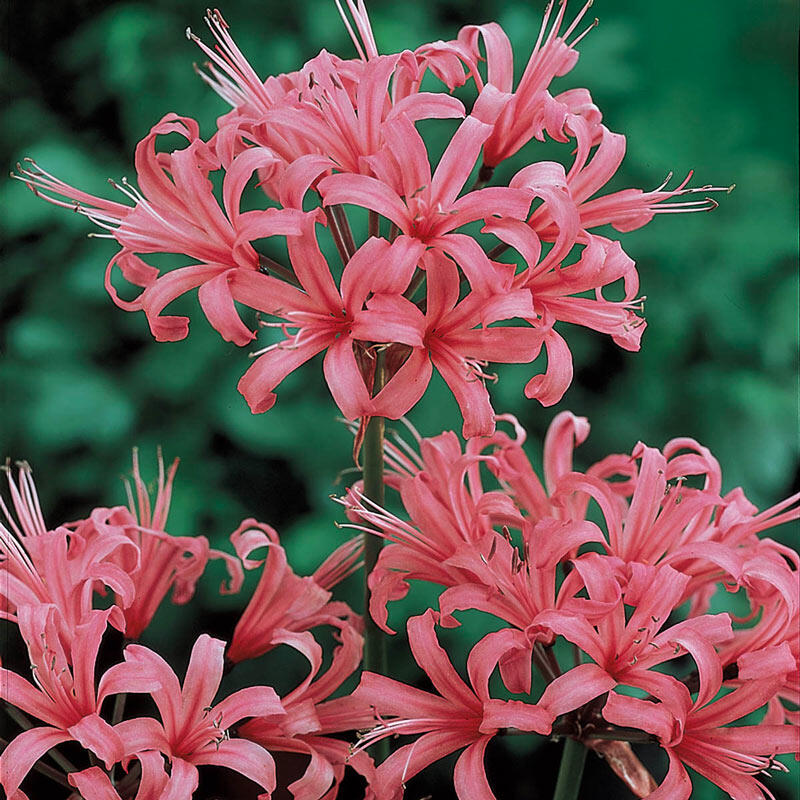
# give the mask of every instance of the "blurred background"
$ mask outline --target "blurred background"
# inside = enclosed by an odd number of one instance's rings
[[[694,168],[694,184],[737,185],[715,213],[659,217],[643,229],[619,238],[639,267],[648,323],[640,354],[619,350],[609,338],[568,325],[561,328],[575,356],[576,380],[559,406],[545,410],[521,394],[531,367],[503,367],[492,394],[496,411],[515,413],[529,430],[529,455],[538,464],[543,434],[554,415],[565,408],[589,418],[593,432],[576,457],[582,469],[610,452],[628,452],[639,439],[658,447],[674,436],[692,436],[710,448],[722,464],[725,491],[740,485],[761,509],[797,490],[797,191],[796,4],[790,0],[761,3],[744,0],[600,0],[591,11],[601,23],[581,44],[579,65],[553,88],[587,87],[603,112],[606,125],[628,137],[627,157],[610,188],[655,188],[671,170],[680,178]],[[280,385],[277,405],[267,415],[251,416],[235,385],[249,363],[246,352],[222,341],[196,312],[188,340],[156,345],[143,315],[120,312],[105,294],[102,278],[114,243],[85,237],[93,228],[85,218],[42,203],[16,181],[0,181],[0,229],[3,239],[0,422],[0,454],[32,462],[49,526],[86,516],[92,507],[124,502],[121,476],[130,470],[130,447],[139,446],[146,475],[154,476],[156,447],[181,458],[170,521],[173,534],[205,534],[219,547],[243,517],[254,516],[278,528],[297,572],[310,573],[341,538],[332,521],[342,516],[328,498],[351,480],[351,441],[326,390],[317,359]],[[13,1],[2,5],[4,44],[0,141],[6,170],[26,155],[83,190],[110,197],[106,177],[133,176],[132,149],[158,119],[170,111],[198,119],[205,137],[228,107],[199,80],[191,67],[202,55],[183,35],[187,24],[210,40],[202,22],[205,6],[191,0],[163,0],[153,3],[64,0],[54,3]],[[292,4],[255,0],[228,0],[222,9],[237,42],[261,76],[292,70],[324,48],[348,58],[355,54],[331,0],[297,0]],[[454,36],[462,24],[497,20],[509,32],[521,72],[537,34],[545,2],[438,0],[402,3],[372,0],[369,7],[379,49],[388,52]],[[166,653],[182,675],[188,645],[202,629],[225,637],[241,599],[217,597],[218,575],[212,568],[188,608],[164,607],[145,641]],[[551,797],[558,744],[532,751],[528,740],[491,747],[488,773],[500,799]],[[439,381],[409,416],[424,435],[461,427],[457,406]],[[598,760],[591,757],[582,798],[626,797]],[[408,798],[454,796],[446,770],[409,783]],[[418,676],[399,637],[393,644],[398,674],[411,681]],[[486,623],[476,619],[451,635],[466,648]],[[791,797],[797,770],[770,782],[778,797]],[[568,148],[525,149],[528,159],[569,158]],[[421,589],[391,619],[424,609],[428,597]],[[253,667],[255,675],[287,673],[279,656]],[[698,780],[696,798],[718,798],[718,789]],[[775,537],[797,545],[797,530],[786,526]],[[357,580],[342,588],[359,605]]]

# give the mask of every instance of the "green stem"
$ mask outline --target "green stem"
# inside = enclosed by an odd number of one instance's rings
[[[553,800],[577,800],[580,788],[587,750],[583,743],[569,737],[565,741]]]
[[[378,535],[365,533],[364,564],[364,613],[365,633],[364,670],[387,675],[387,660],[385,635],[375,623],[369,612],[369,595],[368,578],[378,559],[384,540]],[[384,455],[385,419],[381,417],[373,417],[368,422],[363,445],[363,479],[365,496],[380,507],[384,505]],[[375,374],[373,384],[373,394],[377,394],[383,386],[385,381],[384,353],[380,351],[376,357]],[[384,757],[388,754],[389,744],[386,739],[375,745],[376,756]]]

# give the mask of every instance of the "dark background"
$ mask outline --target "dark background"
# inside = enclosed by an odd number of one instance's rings
[[[695,184],[737,185],[715,213],[658,217],[646,228],[622,237],[623,247],[639,266],[648,322],[641,353],[627,353],[599,334],[563,325],[576,364],[576,380],[559,406],[546,410],[521,395],[531,367],[503,367],[492,395],[497,412],[515,412],[528,429],[531,459],[538,463],[544,430],[562,408],[590,417],[594,431],[576,459],[582,468],[610,452],[628,452],[638,439],[659,447],[674,436],[693,436],[711,449],[722,463],[725,491],[740,485],[761,509],[784,498],[797,483],[797,203],[796,6],[794,2],[602,0],[591,9],[601,23],[582,43],[579,65],[554,88],[588,87],[611,129],[628,136],[628,155],[610,188],[654,188],[671,169],[678,177],[695,168]],[[85,219],[37,201],[20,183],[0,181],[0,229],[4,239],[0,379],[0,452],[32,462],[49,526],[87,515],[91,507],[124,502],[120,476],[129,471],[131,445],[139,445],[147,474],[153,476],[156,446],[181,459],[169,528],[175,534],[203,533],[219,547],[244,516],[256,516],[279,529],[297,572],[310,572],[341,538],[332,521],[342,516],[329,499],[341,471],[350,467],[350,440],[324,385],[318,360],[295,373],[279,388],[277,406],[266,415],[251,416],[235,385],[249,363],[246,352],[222,341],[197,313],[186,341],[156,345],[142,315],[119,311],[106,296],[101,279],[114,244],[84,236],[93,228]],[[183,34],[187,24],[210,40],[202,22],[204,4],[182,0],[155,3],[68,1],[5,3],[2,7],[3,67],[0,145],[8,168],[28,154],[67,182],[110,197],[106,177],[133,176],[132,148],[169,111],[197,118],[206,137],[226,106],[193,74],[192,63],[203,58]],[[294,69],[324,47],[346,57],[354,53],[331,0],[302,0],[293,4],[232,0],[222,7],[237,42],[262,76]],[[419,3],[370,2],[369,7],[379,48],[385,52],[455,35],[462,24],[498,20],[511,36],[520,71],[537,34],[544,2],[431,2]],[[182,673],[189,644],[202,629],[224,637],[241,599],[217,597],[218,574],[213,568],[188,608],[165,607],[145,640],[165,653]],[[534,752],[526,740],[491,745],[488,771],[499,798],[550,797],[558,748],[548,743]],[[409,417],[428,436],[461,425],[455,403],[439,381]],[[601,781],[606,767],[591,757],[582,798],[624,796],[617,784]],[[452,784],[445,777],[410,782],[407,797],[449,797]],[[272,680],[292,661],[275,653],[239,679]],[[477,617],[452,635],[457,664],[486,623]],[[418,676],[398,639],[393,652],[397,673],[412,681]],[[523,151],[528,160],[569,157],[568,150],[536,145]],[[391,619],[423,609],[427,594],[419,589]],[[769,782],[788,798],[798,775],[794,772]],[[695,797],[718,798],[716,789],[698,780]],[[787,525],[777,538],[798,541]],[[343,587],[358,604],[357,584]]]

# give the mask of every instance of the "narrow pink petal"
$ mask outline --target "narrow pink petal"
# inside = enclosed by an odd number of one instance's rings
[[[459,31],[459,41],[463,42],[477,54],[478,50],[477,37],[482,36],[486,52],[486,58],[488,74],[488,82],[504,93],[510,93],[513,89],[513,51],[508,37],[499,24],[492,22],[482,25],[466,26]]]
[[[481,733],[492,733],[496,730],[503,728],[514,728],[519,730],[532,731],[545,735],[550,733],[555,716],[550,710],[538,704],[531,704],[516,700],[507,701],[491,699],[484,703],[483,720],[480,727]]]
[[[617,685],[617,681],[603,669],[595,664],[582,664],[571,669],[557,678],[547,686],[538,704],[552,712],[555,717],[572,710],[609,691]]]
[[[490,233],[496,236],[519,252],[528,266],[533,267],[538,263],[541,252],[541,243],[538,236],[525,221],[508,217],[489,219],[482,230],[483,233]]]
[[[85,748],[95,753],[105,764],[108,769],[114,764],[121,761],[125,753],[123,742],[119,735],[110,724],[96,714],[92,714],[81,719],[77,724],[70,726],[68,730],[71,736]]]
[[[467,180],[477,160],[483,143],[491,133],[492,127],[471,114],[463,121],[450,141],[437,166],[432,178],[431,189],[431,206],[450,210]]]
[[[220,727],[225,730],[246,717],[255,717],[281,715],[285,713],[279,698],[272,687],[260,686],[252,686],[237,691],[225,698],[214,706],[213,711],[214,717],[220,716]]]
[[[245,187],[255,171],[262,169],[270,169],[280,163],[276,155],[267,147],[250,147],[238,155],[226,169],[223,184],[223,203],[228,217],[235,229],[240,213],[240,200]]]
[[[44,722],[55,725],[59,724],[60,716],[57,708],[47,695],[16,673],[0,667],[0,699],[30,715]],[[6,574],[2,578],[6,580]]]
[[[313,313],[320,311],[318,304],[304,292],[282,280],[251,270],[237,269],[229,273],[229,287],[234,299],[258,311],[285,317],[291,312],[303,311]]]
[[[462,434],[465,439],[477,436],[489,436],[495,431],[495,415],[491,403],[489,394],[482,380],[470,370],[466,362],[447,351],[438,348],[431,353],[432,362],[444,379],[456,399],[464,419]]]
[[[346,174],[337,174],[325,178],[319,182],[319,189],[326,205],[349,203],[373,210],[394,222],[404,231],[409,230],[411,221],[408,210],[399,197],[393,190],[377,179],[362,175]]]
[[[625,522],[623,548],[619,554],[623,559],[634,558],[633,554],[638,552],[649,533],[663,500],[666,486],[666,460],[658,450],[642,445],[639,450],[641,461],[636,486]]]
[[[290,164],[285,173],[280,185],[280,202],[286,208],[302,209],[303,199],[310,186],[324,173],[335,167],[334,163],[328,156],[312,154],[302,156]]]
[[[146,750],[157,750],[168,756],[172,757],[172,750],[163,726],[154,718],[147,717],[125,720],[114,726],[114,730],[121,737],[126,755],[134,755]]]
[[[664,780],[656,790],[647,796],[649,800],[689,800],[692,793],[692,785],[688,774],[680,759],[670,748],[666,750],[669,757],[669,769]]]
[[[215,264],[205,264],[176,269],[160,277],[144,291],[140,298],[141,306],[145,312],[153,335],[157,341],[179,341],[188,335],[188,318],[176,316],[161,316],[161,311],[173,300],[226,270],[226,266]]]
[[[475,708],[478,703],[477,697],[466,685],[453,667],[447,654],[439,644],[434,631],[435,623],[434,612],[429,609],[425,614],[409,619],[407,626],[410,646],[415,659],[419,665],[426,673],[439,693],[453,703],[468,708]]]
[[[495,216],[506,217],[516,220],[525,220],[527,216],[534,195],[528,187],[489,187],[469,192],[456,200],[452,206],[452,225],[451,229],[476,220],[487,220]]]
[[[414,718],[418,715],[423,718],[440,719],[444,725],[453,712],[452,705],[443,698],[407,685],[385,676],[366,671],[362,673],[359,685],[352,696],[358,700],[375,708],[379,715],[390,715],[402,718]]]
[[[181,693],[181,719],[186,723],[191,724],[204,717],[204,709],[212,707],[214,698],[221,682],[223,673],[225,642],[203,633],[196,641],[192,649]]]
[[[334,400],[345,418],[351,420],[372,415],[372,402],[353,351],[353,341],[349,336],[343,335],[328,347],[323,364],[325,378]]]
[[[287,242],[289,257],[296,276],[310,297],[321,307],[336,314],[341,313],[342,300],[326,260],[319,247],[316,235],[316,224],[313,217],[308,216],[304,222],[302,235],[288,237]]]
[[[319,800],[335,781],[335,773],[332,764],[305,741],[295,739],[298,750],[306,750],[310,756],[310,760],[302,777],[288,786],[289,791],[291,791],[294,800]]]
[[[231,271],[222,273],[201,286],[198,293],[198,298],[206,316],[211,324],[222,336],[226,340],[240,346],[245,346],[255,338],[255,334],[244,325],[236,309],[230,289]]]
[[[7,797],[13,798],[23,780],[36,762],[49,750],[57,745],[70,740],[72,737],[64,731],[52,728],[32,728],[19,734],[8,745],[0,756],[0,783],[5,790]]]
[[[192,797],[199,785],[199,774],[195,766],[182,758],[173,758],[171,765],[170,775],[164,790],[157,800],[185,800]]]
[[[358,313],[351,327],[352,338],[368,342],[380,342],[404,344],[416,348],[424,348],[424,338],[426,331],[426,323],[425,318],[416,305],[399,294],[389,295],[381,294],[370,297],[367,310]]]
[[[675,719],[662,704],[647,700],[643,700],[611,692],[603,709],[603,716],[608,722],[625,727],[630,727],[650,733],[658,737],[661,742],[668,744],[673,740],[676,728]]]
[[[237,388],[244,397],[253,413],[263,413],[271,408],[277,400],[273,390],[286,376],[328,346],[331,338],[326,334],[307,338],[302,344],[292,347],[288,346],[283,349],[279,347],[258,357],[240,380]]]
[[[256,743],[243,739],[222,740],[215,745],[209,746],[192,754],[191,763],[197,765],[205,764],[226,767],[245,776],[258,784],[268,792],[272,792],[275,788],[276,783],[274,762],[270,753]]]
[[[81,771],[69,773],[68,780],[78,791],[84,800],[120,800],[120,796],[111,783],[107,775],[98,767],[93,767]]]
[[[541,332],[535,328],[509,327],[482,328],[477,330],[461,331],[447,336],[448,344],[466,357],[498,363],[528,363],[534,360],[540,352],[543,339]]]
[[[409,411],[422,397],[430,381],[433,369],[427,350],[423,348],[415,348],[400,368],[389,380],[384,388],[372,399],[373,407],[373,413],[391,419],[398,419]]]
[[[449,95],[430,92],[419,92],[405,97],[396,102],[386,117],[387,121],[396,117],[405,116],[413,122],[423,119],[434,119],[463,118],[465,114],[464,104],[456,98]]]
[[[464,750],[456,763],[453,778],[455,790],[459,800],[497,800],[489,787],[484,765],[484,755],[486,746],[490,740],[491,736],[483,736]]]
[[[568,411],[560,413],[555,417],[548,428],[544,444],[543,466],[547,490],[552,494],[560,477],[572,471],[573,465],[573,450],[585,441],[590,431],[590,426],[586,417],[579,417]]]
[[[545,375],[536,375],[528,382],[525,388],[525,396],[532,399],[536,399],[544,406],[550,406],[560,401],[572,381],[573,369],[571,353],[564,339],[552,329],[545,337],[548,361],[547,369]]]
[[[377,769],[373,789],[378,797],[394,798],[399,788],[408,780],[431,764],[464,747],[481,738],[476,732],[472,733],[455,728],[451,730],[440,730],[424,734],[413,743],[403,746],[387,758]]]
[[[470,682],[474,691],[481,700],[485,701],[489,700],[489,679],[500,659],[513,650],[518,650],[528,654],[530,659],[530,648],[527,637],[523,632],[509,628],[490,633],[483,637],[471,650],[468,658],[467,667]]]

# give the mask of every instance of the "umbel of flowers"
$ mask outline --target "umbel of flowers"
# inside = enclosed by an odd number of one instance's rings
[[[566,3],[550,9],[518,85],[508,37],[496,23],[463,28],[457,39],[385,56],[378,53],[363,5],[350,3],[358,33],[351,29],[360,57],[346,60],[323,51],[296,72],[261,80],[236,46],[220,13],[210,12],[206,21],[217,43],[213,50],[188,30],[209,59],[205,80],[233,106],[206,141],[194,120],[168,113],[136,148],[137,183],[114,183],[125,203],[93,196],[67,185],[31,161],[17,176],[48,200],[83,213],[119,245],[106,270],[106,285],[114,301],[125,310],[144,312],[155,338],[175,341],[188,336],[189,319],[164,313],[170,301],[196,288],[205,317],[224,339],[247,348],[258,336],[241,318],[236,304],[257,310],[272,333],[238,384],[253,412],[267,411],[276,401],[274,390],[286,375],[322,351],[324,377],[341,412],[350,420],[374,416],[397,419],[416,405],[436,368],[462,408],[464,437],[491,435],[495,419],[486,387],[488,362],[533,363],[544,346],[548,368],[529,380],[524,393],[548,406],[560,400],[572,379],[572,358],[559,323],[577,323],[610,335],[619,346],[637,351],[644,328],[636,267],[617,242],[596,231],[606,225],[625,232],[648,223],[656,213],[707,210],[717,205],[712,199],[683,200],[683,196],[714,191],[714,187],[687,188],[688,177],[674,189],[604,191],[625,156],[625,136],[609,131],[586,89],[571,89],[554,96],[547,90],[553,78],[568,73],[578,58],[579,27],[588,5],[566,26]],[[487,186],[498,166],[530,141],[547,137],[564,143],[572,164],[541,161],[517,169],[507,185]],[[415,122],[450,117],[461,121],[435,168]],[[357,205],[369,211],[367,237],[356,240],[344,207]],[[288,258],[282,264],[257,252],[254,241],[271,238],[283,241]],[[164,272],[146,262],[152,253],[178,254],[187,265]],[[253,180],[263,189],[264,208],[243,210],[242,193]],[[334,239],[342,265],[329,265],[319,247],[322,232]],[[170,152],[158,152],[158,138],[177,133],[186,145]],[[133,300],[122,299],[115,287],[116,273],[140,290]],[[625,285],[622,301],[605,300],[603,288],[620,280]],[[472,101],[470,109],[446,91],[459,87]],[[214,192],[210,176],[221,172],[221,199]],[[463,231],[474,221],[483,224],[479,236]],[[376,361],[386,371],[376,386]]]
[[[486,386],[490,363],[532,363],[545,351],[546,369],[535,367],[524,393],[547,407],[561,400],[572,379],[572,358],[561,325],[569,321],[610,335],[619,346],[637,351],[644,328],[637,270],[607,227],[623,233],[648,223],[656,214],[711,210],[714,187],[689,188],[689,176],[674,188],[606,190],[625,153],[625,138],[609,130],[586,88],[550,93],[552,79],[570,73],[591,23],[551,3],[518,83],[508,36],[496,23],[464,27],[455,38],[392,54],[379,53],[362,0],[348,0],[344,20],[359,57],[345,60],[324,50],[296,72],[263,79],[252,70],[218,11],[207,13],[213,46],[187,31],[209,59],[202,76],[232,107],[206,140],[194,120],[168,113],[136,147],[136,181],[115,183],[125,202],[87,195],[29,161],[16,176],[49,201],[86,215],[118,246],[106,269],[105,285],[117,306],[144,314],[156,340],[186,338],[190,320],[167,312],[170,302],[196,288],[204,316],[226,341],[256,350],[238,388],[255,414],[272,408],[281,379],[320,353],[332,397],[355,431],[355,453],[364,452],[364,476],[341,500],[359,537],[343,541],[311,577],[294,574],[273,528],[249,518],[231,535],[232,553],[211,549],[205,537],[167,534],[169,499],[177,465],[160,469],[154,498],[134,465],[128,508],[96,508],[82,521],[48,528],[27,465],[7,470],[10,496],[0,526],[0,611],[27,650],[30,680],[9,664],[0,670],[0,697],[19,730],[0,754],[0,782],[10,800],[24,800],[27,775],[34,769],[85,800],[189,800],[206,765],[227,767],[250,781],[267,798],[278,782],[272,752],[307,755],[305,773],[287,787],[297,800],[333,799],[350,765],[367,800],[397,800],[410,777],[459,750],[453,780],[460,800],[493,799],[483,766],[486,746],[499,732],[564,738],[566,753],[595,749],[638,797],[689,798],[692,768],[736,798],[771,797],[758,775],[781,765],[774,756],[799,751],[798,555],[762,533],[800,515],[797,496],[759,513],[739,489],[723,494],[720,467],[706,448],[687,438],[608,457],[584,472],[573,470],[572,449],[588,436],[588,422],[565,411],[554,419],[545,441],[543,478],[534,472],[523,450],[524,432],[513,418],[495,415]],[[258,583],[226,641],[200,634],[181,680],[160,655],[139,642],[169,591],[175,604],[189,602],[210,558],[223,560],[230,576],[220,591],[240,593],[245,569],[259,572]],[[408,592],[410,580],[441,586],[437,605],[406,621],[411,652],[435,691],[404,685],[375,667],[376,628],[390,635],[389,606]],[[462,409],[464,446],[453,432],[409,445],[384,441],[383,420],[403,417],[424,394],[435,367]],[[270,679],[217,698],[224,671],[278,647],[293,647],[308,663],[308,673],[281,697]],[[463,678],[438,640],[437,627],[454,627],[469,608],[506,626],[473,643]],[[337,583],[363,565],[370,596],[364,620],[331,594]],[[568,163],[503,164],[534,139],[563,142]],[[435,166],[415,123],[430,119],[456,120],[455,131]],[[656,782],[637,758],[632,742],[661,747],[670,766]],[[741,592],[751,609],[745,620],[709,611],[716,593]],[[121,633],[125,642],[107,668],[96,665],[102,646]],[[392,515],[382,501],[384,485],[398,492],[406,515]],[[365,633],[369,659],[354,692],[339,691],[361,663]],[[128,711],[127,695],[150,696],[153,716]],[[413,737],[387,756],[371,745],[394,736]],[[327,662],[314,632],[332,629],[335,649]],[[183,265],[162,272],[147,256],[176,255]],[[184,146],[162,152],[159,136],[182,136]],[[576,797],[579,782],[567,775],[558,797]],[[623,300],[607,300],[602,291],[613,283],[623,286]],[[65,744],[84,758],[76,765],[57,748]],[[326,236],[338,256],[324,256]]]

